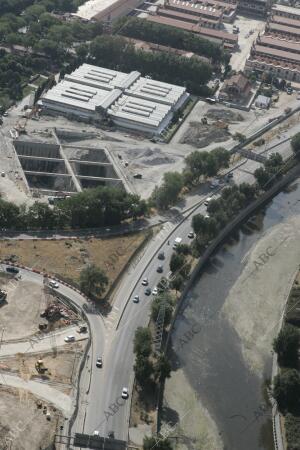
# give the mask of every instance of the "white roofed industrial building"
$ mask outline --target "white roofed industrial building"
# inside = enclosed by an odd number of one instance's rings
[[[173,113],[185,103],[189,96],[185,88],[167,83],[156,81],[146,77],[142,77],[136,70],[128,74],[91,65],[84,64],[67,76],[41,98],[40,103],[46,112],[66,115],[71,118],[77,118],[83,120],[101,121],[103,116],[111,118],[116,125],[123,127],[154,134],[159,134],[165,129],[173,117]]]

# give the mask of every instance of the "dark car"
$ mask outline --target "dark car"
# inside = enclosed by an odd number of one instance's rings
[[[102,357],[98,357],[96,361],[96,367],[101,368],[102,368],[103,364],[102,359]]]
[[[19,269],[15,267],[7,267],[6,270],[7,272],[16,274],[19,273]]]
[[[114,431],[109,431],[108,434],[108,438],[114,438]]]
[[[151,295],[151,290],[149,287],[145,289],[145,295],[147,295],[147,296]]]
[[[165,259],[165,255],[164,252],[160,252],[158,255],[158,259],[160,260],[164,260]]]
[[[160,264],[157,268],[157,272],[160,273],[164,272],[163,271],[163,266],[161,265]]]

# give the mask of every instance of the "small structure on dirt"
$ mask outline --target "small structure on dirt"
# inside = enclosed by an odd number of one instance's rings
[[[236,103],[244,103],[249,98],[251,91],[251,83],[248,78],[244,73],[240,72],[230,77],[230,78],[225,81],[220,92],[219,97],[222,100],[228,101]]]
[[[255,101],[255,106],[264,109],[268,109],[271,104],[271,98],[266,96],[260,95],[259,95]]]

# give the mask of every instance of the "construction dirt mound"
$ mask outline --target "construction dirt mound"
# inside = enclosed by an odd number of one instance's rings
[[[238,112],[228,109],[222,109],[212,108],[207,111],[206,116],[207,118],[215,120],[220,120],[225,121],[229,123],[236,122],[244,121],[244,118],[242,114]]]
[[[226,127],[218,127],[214,124],[210,125],[205,125],[198,122],[191,122],[190,126],[186,132],[179,143],[191,145],[197,148],[203,148],[213,143],[220,143],[229,140],[231,135]]]

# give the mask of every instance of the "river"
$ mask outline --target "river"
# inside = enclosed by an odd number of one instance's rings
[[[273,449],[273,443],[270,406],[267,401],[265,385],[271,376],[272,364],[272,341],[278,332],[287,294],[300,263],[300,180],[290,186],[288,190],[276,196],[264,210],[251,219],[219,249],[206,271],[201,276],[185,300],[181,314],[177,318],[171,340],[170,353],[173,370],[171,378],[166,382],[162,415],[163,421],[169,421],[168,429],[164,424],[165,435],[177,436],[177,448],[209,450],[244,450]]]

